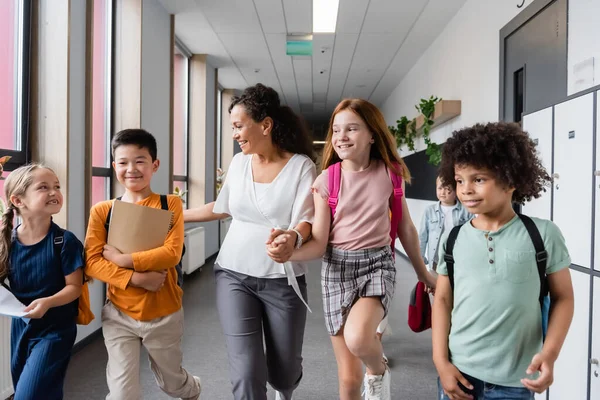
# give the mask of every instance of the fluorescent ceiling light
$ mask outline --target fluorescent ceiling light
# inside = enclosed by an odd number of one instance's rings
[[[313,33],[335,33],[339,3],[339,0],[313,0]]]

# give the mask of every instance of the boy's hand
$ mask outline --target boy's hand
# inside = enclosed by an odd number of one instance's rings
[[[24,317],[34,319],[39,319],[43,317],[51,306],[49,298],[40,298],[33,301],[26,307],[24,311],[29,313]]]
[[[139,272],[134,272],[131,278],[130,282],[132,286],[139,287],[145,289],[149,291],[156,292],[160,290],[164,286],[164,282],[167,275],[167,271],[150,271],[141,273]]]
[[[438,369],[441,384],[445,393],[446,393],[451,400],[469,400],[473,399],[473,396],[464,392],[459,385],[459,382],[466,388],[471,390],[473,387],[454,365],[448,362]]]
[[[104,258],[122,268],[133,269],[133,260],[130,254],[123,254],[116,248],[107,244],[104,246],[103,255]]]
[[[105,259],[118,265],[117,261],[118,261],[119,257],[122,253],[116,248],[110,245],[106,244],[103,249],[103,256]]]
[[[541,352],[534,356],[526,372],[529,376],[540,371],[540,375],[535,379],[526,379],[528,378],[521,379],[521,383],[528,389],[537,393],[543,393],[553,382],[553,375],[554,361]]]

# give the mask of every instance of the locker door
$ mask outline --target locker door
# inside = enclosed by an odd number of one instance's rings
[[[600,399],[600,277],[594,277],[594,305],[593,314],[592,337],[592,349],[590,361],[592,365],[590,370],[591,376],[591,392],[590,399]]]
[[[559,227],[564,235],[573,263],[590,269],[591,247],[591,226],[592,212],[593,140],[593,93],[586,95],[555,106],[554,157],[554,177],[553,192],[554,196],[553,213],[553,220]]]
[[[594,247],[595,245],[594,270],[600,270],[600,173],[597,171],[600,171],[600,90],[596,94],[597,115],[596,134],[596,163],[595,192],[596,196],[595,203],[595,240]],[[597,290],[600,290],[600,285]],[[599,335],[600,331],[597,331]]]
[[[527,115],[523,117],[523,128],[537,144],[538,153],[547,172],[552,175],[552,107],[546,109]],[[551,187],[547,192],[543,193],[541,197],[533,200],[525,204],[521,209],[524,214],[546,219],[551,219]]]
[[[573,320],[567,336],[554,368],[554,382],[549,391],[549,400],[587,400],[588,364],[589,312],[590,290],[590,275],[577,271],[571,270],[575,300],[575,308]],[[593,400],[599,397],[592,397]]]

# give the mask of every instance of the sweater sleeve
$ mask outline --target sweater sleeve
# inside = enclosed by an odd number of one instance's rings
[[[103,252],[106,242],[107,234],[105,224],[108,213],[112,205],[111,201],[107,201],[95,205],[91,210],[84,246],[85,250],[85,274],[95,279],[99,280],[123,290],[127,288],[134,271],[129,269],[121,268],[103,257]]]

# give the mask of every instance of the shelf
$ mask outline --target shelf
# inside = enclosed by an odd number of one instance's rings
[[[434,122],[432,129],[460,115],[461,113],[461,100],[443,100],[435,104],[435,109],[432,118]],[[416,126],[417,132],[421,132],[425,121],[425,117],[421,113],[416,119]]]

